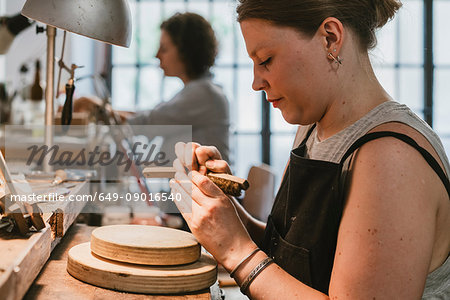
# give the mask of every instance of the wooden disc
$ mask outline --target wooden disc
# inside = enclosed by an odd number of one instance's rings
[[[190,264],[178,266],[148,266],[125,263],[109,260],[96,255],[90,251],[90,243],[85,243],[72,247],[69,251],[68,256],[67,271],[74,277],[82,281],[101,287],[122,291],[142,293],[161,294],[172,294],[192,292],[208,288],[215,283],[217,276],[217,265],[214,259],[208,255],[203,254],[197,262]]]
[[[197,261],[200,256],[200,245],[192,234],[185,231],[163,227],[143,225],[112,225],[97,228],[92,232],[91,239],[91,249],[95,254],[108,259],[136,264],[155,265],[178,265],[191,263]]]

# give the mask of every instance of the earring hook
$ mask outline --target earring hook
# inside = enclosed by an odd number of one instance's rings
[[[338,55],[336,58],[330,51],[328,54],[328,56],[332,58],[335,63],[338,64],[342,65],[342,63],[343,59]]]

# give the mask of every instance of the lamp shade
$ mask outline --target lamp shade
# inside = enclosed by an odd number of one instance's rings
[[[127,0],[27,0],[22,10],[22,14],[27,17],[45,24],[71,32],[114,45],[129,47],[132,33],[132,28],[131,15]]]

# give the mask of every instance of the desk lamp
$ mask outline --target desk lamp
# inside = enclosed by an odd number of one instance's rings
[[[55,42],[56,28],[71,32],[114,45],[129,47],[132,33],[131,13],[128,4],[126,0],[27,0],[23,8],[21,13],[30,19],[38,21],[47,25],[46,29],[47,35],[47,57],[46,84],[45,97],[46,101],[45,118],[45,145],[51,147],[53,143],[54,103],[54,80]],[[49,164],[44,161],[44,170],[49,171]]]

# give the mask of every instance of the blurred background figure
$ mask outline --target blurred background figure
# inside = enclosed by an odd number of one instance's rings
[[[160,62],[160,66],[165,76],[178,77],[183,83],[184,87],[173,98],[166,102],[162,102],[151,110],[136,113],[128,112],[119,112],[120,116],[131,125],[192,125],[192,140],[199,143],[216,146],[227,160],[229,156],[229,105],[222,88],[213,82],[210,69],[214,64],[217,53],[217,41],[211,25],[200,15],[188,12],[186,13],[177,13],[162,23],[161,28],[160,46],[156,55]],[[101,106],[101,99],[83,97],[74,102],[74,111],[92,110],[92,106]]]

